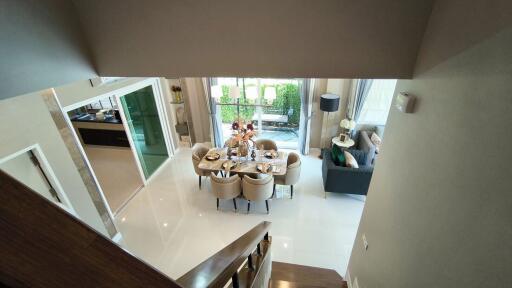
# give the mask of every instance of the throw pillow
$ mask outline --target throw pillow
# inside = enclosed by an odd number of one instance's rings
[[[334,163],[338,166],[345,166],[345,157],[343,152],[340,147],[336,146],[338,145],[333,145],[332,151],[331,152],[331,156]]]
[[[344,151],[344,155],[346,160],[346,167],[355,168],[359,168],[359,166],[356,160],[353,155],[349,152],[348,151]]]
[[[381,138],[375,133],[372,133],[371,137],[370,139],[375,146],[376,148],[376,153],[378,153],[380,148],[380,146],[382,142]]]
[[[364,150],[354,149],[348,149],[347,151],[353,156],[358,164],[359,165],[366,165],[367,159],[367,154]]]

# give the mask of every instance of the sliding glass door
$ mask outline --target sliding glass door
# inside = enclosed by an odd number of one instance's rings
[[[145,179],[148,179],[169,157],[164,133],[162,126],[156,101],[152,86],[151,85],[119,97],[120,101],[123,108],[128,127],[129,127],[132,142],[137,154]]]
[[[280,79],[258,78],[212,78],[211,83],[212,86],[220,86],[221,95],[218,96],[216,101],[220,108],[223,135],[224,141],[228,139],[232,133],[231,127],[232,123],[239,120],[245,124],[252,123],[257,130],[257,138],[264,138],[274,140],[280,148],[285,148],[296,149],[298,145],[299,126],[301,111],[301,100],[299,88],[301,79]],[[229,92],[232,86],[239,87],[240,94],[238,98],[234,98]]]

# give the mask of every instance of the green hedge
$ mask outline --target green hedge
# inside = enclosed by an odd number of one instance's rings
[[[270,114],[287,115],[290,108],[294,110],[288,120],[288,126],[298,126],[300,119],[300,110],[301,104],[298,84],[289,83],[287,84],[279,84],[275,86],[277,95],[276,99],[273,102],[271,107],[263,107],[263,113]],[[221,115],[223,123],[231,123],[235,121],[237,117],[237,106],[221,106]],[[240,106],[240,117],[247,122],[251,120],[256,111],[256,107]],[[228,97],[228,92],[229,88],[226,86],[222,86],[223,95],[220,99],[220,103],[231,103],[235,101]],[[246,99],[244,93],[241,88],[240,104],[254,104],[254,101]],[[266,86],[264,85],[261,88],[263,92]],[[255,85],[246,85],[246,88],[251,86]]]

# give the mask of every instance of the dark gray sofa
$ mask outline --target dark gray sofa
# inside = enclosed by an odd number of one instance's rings
[[[341,193],[350,194],[367,195],[368,190],[373,171],[373,162],[375,155],[375,147],[371,141],[367,132],[365,131],[359,131],[356,144],[355,149],[363,151],[366,157],[363,161],[358,160],[359,168],[349,168],[335,165],[331,155],[331,149],[325,149],[323,152],[322,173],[324,188],[325,192]]]

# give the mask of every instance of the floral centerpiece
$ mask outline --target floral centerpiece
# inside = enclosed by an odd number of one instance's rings
[[[238,148],[238,156],[243,157],[247,157],[249,153],[249,149],[252,143],[254,146],[254,141],[252,138],[256,135],[256,131],[254,131],[254,127],[252,123],[249,123],[245,125],[236,121],[232,125],[232,131],[233,129],[232,137],[227,140],[225,144],[229,148]]]

